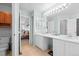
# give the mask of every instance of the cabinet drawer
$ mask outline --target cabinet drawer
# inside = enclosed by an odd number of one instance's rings
[[[9,43],[9,37],[0,37],[0,44],[3,43]]]
[[[9,46],[10,45],[3,43],[5,44],[0,44],[0,48],[6,48],[4,47],[8,48]]]

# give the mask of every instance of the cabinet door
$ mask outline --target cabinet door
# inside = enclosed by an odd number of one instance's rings
[[[4,23],[4,13],[2,12],[0,12],[0,23]]]
[[[65,49],[65,55],[68,56],[79,56],[79,44],[68,42],[66,43],[64,44],[66,44]]]
[[[4,20],[6,24],[11,24],[11,14],[7,12],[5,12],[5,20]]]
[[[42,36],[40,36],[36,35],[34,40],[34,44],[38,47],[43,50],[47,50],[48,49],[48,45],[49,39]]]
[[[64,41],[55,39],[53,39],[53,55],[56,56],[64,56],[65,53],[64,52],[65,48],[64,50],[65,44],[64,46]]]

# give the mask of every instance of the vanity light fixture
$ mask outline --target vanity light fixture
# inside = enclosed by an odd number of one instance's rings
[[[57,7],[55,7],[55,8],[48,11],[43,14],[46,16],[58,13],[64,10],[64,9],[69,7],[70,3],[64,3],[62,4]]]

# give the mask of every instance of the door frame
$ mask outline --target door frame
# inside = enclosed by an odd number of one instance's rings
[[[34,27],[33,22],[32,16],[30,16],[29,25],[30,25],[29,36],[29,44],[32,45],[33,45],[33,27],[34,29],[33,25]]]
[[[19,56],[19,52],[21,52],[21,47],[22,49],[21,44],[21,35],[20,37],[19,39],[19,34],[21,34],[21,20],[18,20],[21,18],[19,17],[20,15],[19,3],[12,3],[12,56]],[[34,27],[33,23],[34,21],[31,17],[30,20],[30,27],[29,40],[29,44],[32,45],[33,45],[33,28],[34,30],[33,25]],[[20,29],[19,26],[19,21],[20,23]],[[20,47],[20,48],[19,49],[19,47]]]
[[[19,3],[12,3],[12,56],[18,56],[19,54],[19,32],[20,34],[19,29]]]

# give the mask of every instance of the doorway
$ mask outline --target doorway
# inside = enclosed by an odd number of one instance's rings
[[[36,45],[36,43],[38,44],[37,42],[39,42],[38,39],[35,39],[34,33],[36,31],[36,27],[34,26],[36,21],[34,22],[35,19],[37,19],[38,16],[38,19],[42,19],[40,18],[41,17],[41,13],[38,11],[37,10],[34,10],[35,8],[38,9],[39,5],[41,6],[41,4],[36,4],[34,3],[34,4],[31,4],[29,3],[29,4],[26,3],[26,4],[25,3],[24,4],[20,4],[20,24],[21,24],[21,52],[22,54],[21,55],[23,55],[23,56],[44,56],[45,55],[45,56],[49,56],[49,54],[48,54],[48,50],[44,51],[42,49],[38,47],[38,45]],[[37,8],[35,6],[38,5],[38,7]],[[28,5],[30,6],[28,9]],[[39,44],[39,45],[41,45]],[[32,5],[33,5],[33,6]],[[32,7],[31,6],[32,6]],[[25,7],[25,8],[24,8]],[[38,15],[37,14],[38,14]],[[37,15],[37,16],[36,15]],[[34,27],[35,27],[35,28]],[[36,43],[35,43],[36,42]]]
[[[30,22],[30,17],[28,15],[24,15],[23,11],[24,12],[26,11],[21,10],[20,13],[20,26],[21,38],[21,55],[22,53],[22,56],[25,51],[25,49],[27,49],[29,44],[31,43],[29,43],[30,37],[29,39],[30,34],[29,36],[30,28],[30,24],[29,26]]]

